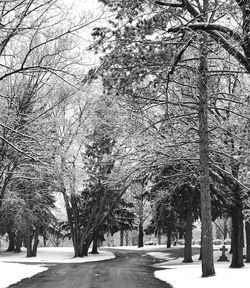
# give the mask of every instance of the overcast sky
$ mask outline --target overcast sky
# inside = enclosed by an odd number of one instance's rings
[[[101,3],[96,0],[64,0],[66,4],[70,6],[73,5],[75,10],[79,12],[83,11],[87,11],[85,12],[91,11],[96,12],[96,11],[101,5]]]

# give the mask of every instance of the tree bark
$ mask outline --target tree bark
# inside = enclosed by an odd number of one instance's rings
[[[23,240],[22,238],[23,236],[21,231],[17,231],[16,235],[15,248],[15,253],[19,253],[21,252],[22,240]]]
[[[245,223],[246,239],[246,262],[249,263],[250,263],[250,221],[246,221]]]
[[[29,227],[26,231],[26,244],[27,248],[26,257],[36,257],[37,253],[37,249],[39,242],[39,238],[38,240],[39,234],[38,229],[34,230],[32,227]]]
[[[81,250],[80,249],[79,257],[81,257],[88,256],[88,252],[90,245],[92,241],[92,238],[91,241],[88,237],[84,243]]]
[[[97,247],[98,249],[98,237],[94,237],[93,242],[93,244],[91,254],[98,254],[99,253]]]
[[[246,262],[249,263],[250,263],[250,220],[249,220],[245,222],[246,241]],[[247,162],[247,167],[246,182],[249,186],[250,184],[250,179],[247,179],[248,173],[250,176],[250,148],[248,145]],[[248,119],[247,124],[247,133],[248,141],[250,144],[250,119]],[[249,108],[250,106],[250,97],[248,97],[248,102]],[[250,114],[250,108],[248,110],[249,113],[247,114]],[[250,20],[248,17],[248,21]]]
[[[128,246],[129,244],[129,232],[127,229],[125,232],[125,245]]]
[[[231,223],[230,235],[228,236],[231,236],[231,243],[229,253],[232,254],[233,252],[233,247],[234,243],[233,245],[234,241],[234,238],[233,240],[234,235],[232,229],[232,225]]]
[[[7,232],[9,240],[8,248],[7,248],[6,252],[13,252],[15,249],[15,234],[14,232],[10,230],[10,231]]]
[[[208,68],[207,59],[208,52],[207,43],[207,35],[203,32],[202,34],[200,48],[200,57],[198,86],[199,96],[199,145],[200,167],[200,183],[201,205],[202,239],[202,277],[205,277],[215,275],[213,256],[212,227],[211,202],[210,190],[209,169],[209,150],[208,127],[208,79],[207,72]]]
[[[171,239],[172,233],[173,232],[169,231],[167,233],[167,248],[171,248]]]
[[[26,249],[27,247],[26,257],[32,257],[32,241],[31,228],[28,228],[26,231]]]
[[[185,239],[184,254],[184,258],[183,262],[186,263],[188,263],[193,262],[192,257],[192,229],[193,219],[192,210],[189,209],[187,213],[186,221],[185,226]]]
[[[138,232],[138,248],[143,247],[143,226],[142,222],[139,223]]]
[[[238,200],[233,207],[231,211],[232,223],[232,236],[233,240],[232,245],[232,261],[230,267],[233,268],[240,268],[244,266],[243,259],[243,215],[242,210],[243,212],[243,206],[241,202],[241,199],[236,199]]]
[[[47,243],[47,237],[46,232],[44,232],[43,237],[43,246],[46,247]]]
[[[124,231],[122,228],[120,231],[120,246],[124,246]]]
[[[39,234],[38,230],[37,228],[34,232],[33,240],[32,251],[32,257],[36,257],[37,255],[37,250],[39,242],[39,238],[38,240]]]

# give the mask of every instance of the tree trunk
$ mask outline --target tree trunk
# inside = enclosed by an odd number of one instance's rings
[[[93,242],[93,244],[91,254],[99,254],[97,247],[98,249],[98,237],[94,237]]]
[[[233,253],[234,239],[234,235],[232,230],[232,226],[231,228],[231,242],[230,249],[229,253],[232,254]]]
[[[173,232],[169,231],[167,233],[167,248],[171,248],[171,239],[172,233]]]
[[[161,245],[161,233],[159,233],[158,236],[158,245]],[[171,243],[170,244],[171,246]]]
[[[184,254],[184,258],[183,262],[186,263],[188,263],[193,262],[192,257],[192,229],[193,219],[192,210],[189,209],[187,213],[185,229],[185,241]]]
[[[245,223],[246,241],[246,262],[249,263],[250,261],[250,221],[246,221]],[[248,148],[247,161],[247,174],[246,176],[250,176],[250,148]],[[247,122],[248,132],[247,130],[248,138],[248,143],[250,143],[250,120],[249,118]],[[249,186],[250,184],[250,179],[247,177],[246,182]],[[250,106],[250,97],[248,97],[248,102],[249,108]],[[250,112],[250,108],[247,110],[249,111],[248,115]]]
[[[66,210],[68,223],[69,224],[70,232],[74,249],[74,257],[80,257],[87,256],[90,243],[83,244],[85,239],[81,239],[81,235],[80,230],[77,225],[78,221],[72,221],[76,219],[77,211],[77,206],[75,205],[74,198],[69,199],[67,195],[66,190],[67,189],[63,188],[63,193],[64,202]],[[71,202],[71,207],[70,205]]]
[[[10,230],[11,231],[6,232],[8,233],[9,242],[8,247],[6,251],[7,252],[13,252],[15,249],[15,234],[14,232]]]
[[[31,228],[28,228],[26,232],[26,249],[27,247],[26,257],[32,257],[32,241]]]
[[[46,247],[46,246],[47,242],[46,244],[47,238],[46,231],[43,235],[43,246]]]
[[[125,245],[128,246],[129,244],[129,232],[127,229],[125,232]]]
[[[245,223],[246,239],[246,262],[249,263],[250,263],[250,221],[246,221]]]
[[[21,231],[17,231],[16,235],[15,248],[15,253],[19,253],[21,252],[22,240],[23,240],[22,237],[23,236]]]
[[[198,88],[199,94],[199,145],[200,167],[200,183],[201,205],[202,238],[202,277],[205,277],[215,275],[213,256],[212,227],[211,204],[210,188],[209,171],[209,150],[208,127],[208,82],[207,69],[208,71],[207,62],[208,49],[207,46],[207,36],[203,31],[200,47],[200,56]]]
[[[67,218],[70,230],[70,233],[73,245],[74,251],[74,257],[78,257],[78,248],[79,244],[76,242],[78,242],[76,238],[77,238],[76,235],[75,226],[73,221],[73,217],[72,208],[70,207],[69,198],[67,195],[66,188],[65,190],[64,186],[62,191],[64,202],[67,215]]]
[[[85,243],[83,245],[81,253],[78,254],[80,254],[79,257],[88,256],[88,252],[90,245],[92,241],[91,242],[88,238]]]
[[[34,231],[32,227],[29,227],[26,231],[26,244],[27,248],[26,257],[36,257],[37,253],[37,249],[39,241],[38,236],[39,238],[39,233],[37,229],[35,230]]]
[[[32,249],[32,257],[36,257],[37,255],[37,250],[39,242],[39,238],[38,240],[39,234],[38,230],[37,228],[34,232],[33,242]]]
[[[143,226],[142,222],[139,223],[138,232],[138,248],[143,247]]]
[[[122,228],[120,231],[120,246],[124,246],[124,240],[123,242],[124,238],[124,231]]]
[[[232,261],[230,267],[233,268],[240,268],[244,266],[243,259],[243,215],[242,213],[243,207],[240,199],[236,199],[238,200],[233,207],[231,211],[232,223],[232,236],[233,240],[232,251]]]

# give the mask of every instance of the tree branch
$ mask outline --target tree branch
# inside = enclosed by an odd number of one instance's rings
[[[35,161],[37,161],[35,158],[29,155],[22,150],[17,147],[13,144],[8,141],[8,140],[1,136],[0,135],[0,139],[5,142],[9,145],[15,150],[19,153],[24,155],[29,158]]]
[[[156,1],[155,4],[162,6],[175,7],[184,7],[183,4],[173,3],[168,3],[160,1]]]
[[[180,30],[185,30],[188,28],[194,31],[200,30],[205,32],[216,31],[222,32],[228,35],[238,42],[242,42],[242,36],[235,31],[227,27],[220,25],[216,24],[200,23],[196,23],[194,24],[190,24],[184,27],[177,27],[171,28],[167,31],[172,32],[176,32]]]
[[[193,6],[189,1],[190,0],[182,0],[183,5],[192,16],[196,17],[200,17],[200,14]]]
[[[231,55],[235,58],[244,66],[246,70],[250,73],[250,64],[248,60],[234,45],[230,44],[228,40],[224,38],[221,34],[216,31],[208,31],[209,35],[213,38],[218,42],[219,42],[224,49]]]
[[[239,45],[241,45],[242,37],[240,37],[240,35],[228,28],[220,25],[210,24],[200,23],[196,23],[198,24],[192,24],[185,26],[174,27],[169,29],[168,32],[176,32],[189,29],[193,31],[204,31],[206,32],[215,40],[231,55],[235,58],[244,66],[246,70],[250,73],[250,64],[247,58],[233,45],[218,31],[228,34],[234,38],[234,40],[236,40]]]
[[[237,183],[248,191],[250,191],[250,188],[246,186],[240,181],[234,177],[231,173],[228,172],[216,165],[212,163],[210,164],[215,168],[228,175]]]

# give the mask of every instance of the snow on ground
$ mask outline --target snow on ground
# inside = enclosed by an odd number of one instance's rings
[[[221,287],[234,288],[240,285],[241,286],[249,282],[250,264],[246,263],[244,268],[229,268],[231,260],[231,255],[227,253],[226,254],[230,262],[219,262],[217,261],[221,255],[221,253],[216,246],[214,253],[214,259],[216,275],[212,277],[202,278],[201,263],[198,259],[199,255],[193,256],[194,263],[183,263],[181,258],[174,259],[169,258],[170,254],[171,253],[152,252],[148,254],[156,258],[161,259],[169,259],[169,261],[162,263],[155,264],[154,267],[163,268],[167,268],[163,270],[159,270],[155,272],[155,277],[168,283],[172,285],[173,288],[180,288],[187,287],[198,288],[203,287],[201,288]]]
[[[43,267],[38,265],[28,265],[13,263],[6,263],[0,262],[0,269],[1,273],[0,284],[0,288],[4,288],[9,286],[10,285],[18,282],[25,278],[27,278],[31,277],[36,274],[44,271],[48,269],[47,267]]]
[[[38,247],[37,257],[27,258],[25,249],[23,248],[23,252],[17,254],[8,252],[0,252],[0,262],[7,262],[38,263],[80,263],[94,261],[99,261],[104,260],[111,259],[115,257],[113,253],[105,251],[99,251],[99,254],[94,255],[90,253],[88,257],[78,258],[74,258],[74,252],[73,247]]]
[[[110,249],[112,248],[117,249],[136,250],[152,250],[156,249],[159,250],[159,248],[162,249],[166,250],[166,245],[146,245],[143,247],[138,248],[138,246],[122,246],[106,247]]]
[[[235,269],[229,268],[229,264],[224,262],[219,264],[215,262],[216,275],[212,277],[202,278],[201,275],[201,264],[183,265],[169,266],[167,270],[161,270],[155,272],[155,277],[171,284],[173,288],[182,288],[184,287],[201,288],[221,287],[234,288],[238,286],[245,286],[249,281],[250,266],[248,264],[245,268]]]
[[[23,252],[17,254],[8,252],[0,252],[0,269],[1,273],[0,282],[0,288],[4,288],[10,285],[18,282],[25,278],[31,277],[38,273],[42,272],[48,269],[48,268],[41,265],[26,265],[29,263],[79,263],[97,261],[106,260],[110,259],[115,258],[114,254],[110,252],[102,251],[95,255],[91,254],[87,257],[79,258],[73,258],[74,252],[72,247],[42,247],[38,249],[37,257],[26,258],[26,250],[22,248]],[[14,263],[12,262],[20,262],[18,263]]]

